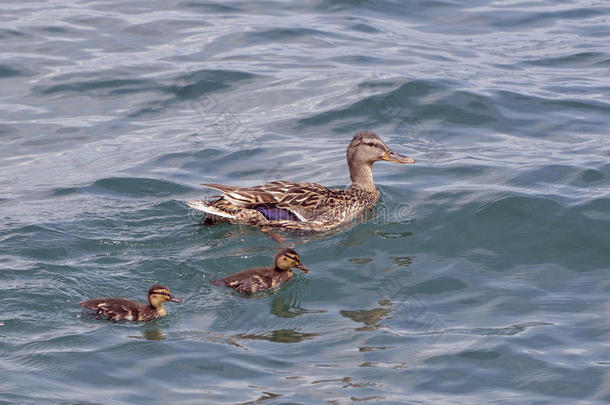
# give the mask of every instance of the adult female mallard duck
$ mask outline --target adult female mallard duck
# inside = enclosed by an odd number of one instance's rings
[[[369,131],[360,131],[355,135],[347,149],[347,161],[352,183],[347,189],[330,188],[314,183],[301,183],[286,181],[275,181],[252,187],[240,187],[208,183],[203,185],[223,192],[221,196],[212,200],[190,200],[187,205],[208,215],[207,223],[225,222],[263,227],[275,227],[293,230],[314,231],[326,231],[345,224],[375,206],[380,195],[374,184],[372,173],[372,163],[383,160],[398,163],[415,163],[413,159],[399,154],[391,150],[376,133]]]
[[[182,303],[181,299],[175,297],[168,288],[160,284],[153,284],[148,291],[148,303],[142,303],[119,297],[97,298],[77,303],[82,307],[95,311],[99,318],[105,318],[112,321],[128,320],[129,321],[149,321],[156,318],[165,316],[166,312],[163,307],[163,303],[168,302],[173,302]]]
[[[276,255],[272,266],[252,268],[234,274],[218,280],[212,280],[212,284],[230,287],[240,293],[249,295],[259,291],[276,287],[287,281],[291,280],[294,276],[293,268],[297,268],[306,273],[310,270],[302,263],[299,255],[293,249],[285,248],[279,251]]]

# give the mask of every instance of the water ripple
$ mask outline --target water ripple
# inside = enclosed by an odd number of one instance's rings
[[[540,1],[463,4],[449,0],[400,2],[389,0],[320,0],[315,2],[173,1],[153,5],[139,1],[66,3],[5,1],[0,32],[3,59],[0,65],[0,244],[0,351],[7,354],[0,368],[4,379],[0,403],[142,403],[146,402],[221,403],[483,402],[492,391],[499,398],[522,402],[607,402],[607,312],[610,208],[608,119],[609,9],[601,3]],[[336,233],[286,237],[313,271],[290,282],[277,292],[248,300],[210,285],[209,280],[241,269],[269,264],[278,246],[253,227],[201,227],[184,202],[207,194],[200,182],[252,185],[275,179],[318,182],[336,187],[350,183],[344,150],[354,133],[362,128],[378,131],[391,147],[418,160],[416,165],[374,164],[373,172],[383,198],[371,216]],[[168,316],[147,324],[109,323],[83,317],[77,302],[90,297],[115,295],[144,300],[149,284],[165,283],[186,303],[168,308]]]

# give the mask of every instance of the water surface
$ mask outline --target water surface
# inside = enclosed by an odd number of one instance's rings
[[[610,401],[610,357],[608,343],[610,235],[609,128],[610,7],[601,1],[482,2],[428,1],[201,2],[197,0],[156,2],[43,1],[4,1],[0,12],[0,297],[0,402],[7,403],[281,403],[602,403]],[[201,227],[185,201],[211,194],[200,182],[252,185],[276,179],[317,182],[336,187],[349,183],[344,150],[357,129],[374,129],[397,151],[416,158],[417,165],[375,164],[374,175],[383,197],[368,221],[329,235],[288,238],[312,272],[299,276],[276,293],[248,300],[209,284],[209,280],[246,268],[270,263],[278,245],[255,229],[226,226]],[[167,285],[186,303],[167,307],[169,316],[146,324],[114,324],[82,318],[77,302],[94,296],[118,295],[142,299],[153,281]]]

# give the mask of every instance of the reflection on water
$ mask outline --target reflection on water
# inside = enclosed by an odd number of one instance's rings
[[[388,256],[382,253],[377,253],[372,257],[356,257],[348,258],[348,261],[353,264],[357,265],[362,268],[362,276],[366,278],[374,278],[377,274],[388,273],[392,272],[402,267],[408,267],[413,263],[414,259],[412,256]],[[392,260],[389,263],[387,259]],[[389,278],[387,281],[391,281]],[[399,283],[394,283],[399,285]]]
[[[374,396],[362,397],[358,397],[352,396],[351,395],[350,400],[356,402],[375,401],[383,400],[387,397],[379,395],[375,395]]]
[[[520,324],[505,326],[507,327],[484,328],[455,328],[446,330],[447,332],[463,334],[482,335],[506,335],[508,336],[517,335],[528,330],[528,329],[541,326],[549,326],[554,325],[554,323],[542,322],[530,322],[526,323]]]
[[[299,329],[302,322],[298,319],[299,315],[314,313],[323,313],[327,310],[312,310],[301,307],[301,291],[306,280],[302,275],[297,275],[293,280],[275,288],[259,292],[250,296],[245,296],[235,293],[231,289],[230,294],[233,299],[219,306],[217,320],[223,330],[233,330],[237,329],[243,332],[248,332],[266,330],[270,328],[269,321],[269,313],[280,319],[282,323],[274,325],[277,329]],[[259,302],[256,311],[252,311],[252,300]],[[266,306],[269,299],[269,307]]]
[[[292,290],[285,293],[275,295],[271,303],[271,314],[281,318],[293,318],[308,313],[323,313],[327,310],[310,310],[300,307],[300,302],[297,291]]]
[[[272,314],[282,318],[292,318],[300,315],[307,311],[304,309],[299,307],[299,300],[296,293],[288,293],[278,294],[273,297],[271,304],[271,312]]]
[[[391,349],[393,347],[389,346],[376,346],[378,347],[370,346],[362,346],[364,347],[359,347],[359,351],[362,352],[371,352],[381,350]]]
[[[396,370],[401,369],[405,367],[407,363],[405,362],[394,363],[376,362],[367,361],[367,362],[362,363],[358,366],[360,367],[389,368]]]
[[[411,265],[413,262],[413,257],[409,256],[404,256],[402,257],[391,257],[395,263],[396,267],[407,266]]]
[[[165,340],[166,338],[162,332],[158,329],[143,329],[142,334],[143,335],[129,335],[128,338],[138,339],[153,340],[159,341],[160,340]]]
[[[382,306],[377,308],[366,310],[359,310],[353,311],[341,310],[340,314],[356,322],[364,323],[365,327],[358,328],[355,330],[360,331],[374,330],[380,328],[379,322],[383,319],[387,318],[389,314],[393,311],[393,306],[391,302],[387,300],[381,300],[377,303]]]
[[[251,401],[243,402],[236,405],[253,405],[261,403],[268,400],[276,398],[281,396],[280,394],[276,394],[271,392],[263,392],[261,396],[255,400]],[[260,388],[253,386],[249,386],[249,388]]]
[[[387,232],[379,231],[381,232],[376,232],[376,235],[382,237],[380,238],[391,239],[402,238],[410,236],[412,236],[415,234],[412,232]]]
[[[358,382],[354,381],[352,377],[344,377],[340,378],[330,379],[316,380],[311,382],[311,384],[324,384],[336,382],[344,383],[343,388],[355,387],[360,388],[364,387],[379,386],[379,383],[371,382]]]
[[[271,342],[282,343],[296,343],[319,336],[319,334],[313,333],[302,333],[292,329],[281,329],[257,334],[238,334],[233,337],[238,339],[257,340],[266,340]]]
[[[370,258],[352,258],[348,259],[351,263],[358,264],[365,264],[369,263],[374,259]]]

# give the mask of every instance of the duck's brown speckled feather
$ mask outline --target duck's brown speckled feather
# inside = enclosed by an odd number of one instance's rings
[[[365,211],[374,207],[379,197],[379,192],[366,192],[357,188],[344,189],[328,188],[316,183],[298,183],[286,181],[276,181],[253,187],[240,187],[215,184],[203,184],[223,192],[222,196],[211,201],[201,200],[188,201],[191,207],[204,211],[216,221],[308,231],[323,231],[332,229],[353,219]],[[262,205],[285,210],[291,212],[297,219],[268,219],[255,208]]]

